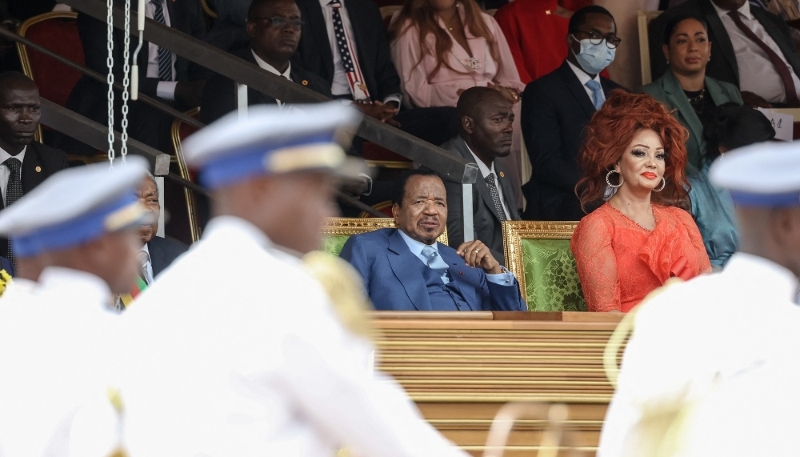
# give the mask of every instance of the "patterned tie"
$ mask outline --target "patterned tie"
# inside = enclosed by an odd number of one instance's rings
[[[495,177],[494,173],[490,173],[489,175],[484,178],[488,187],[496,210],[501,221],[507,220],[503,205],[501,201],[497,187],[495,183]]]
[[[369,93],[365,84],[358,60],[352,51],[351,38],[347,33],[344,27],[340,11],[341,5],[340,0],[332,0],[329,4],[333,9],[333,22],[336,40],[342,63],[347,76],[352,95],[354,100],[359,101],[366,102],[370,101]]]
[[[790,69],[784,61],[742,21],[741,14],[735,10],[728,13],[736,25],[747,37],[761,48],[765,53],[774,66],[782,81],[785,89],[787,103],[789,107],[795,107],[800,106],[800,102],[798,99],[796,89]]]
[[[601,85],[595,80],[589,80],[585,85],[592,91],[593,101],[594,106],[596,110],[599,110],[602,106],[604,102],[603,94]]]
[[[441,257],[433,246],[425,246],[422,251],[422,255],[426,258],[428,267],[440,274],[442,280],[445,284],[449,283],[446,273],[449,267],[445,261]]]
[[[139,274],[148,286],[152,282],[148,274],[147,266],[150,261],[150,257],[147,251],[141,250],[137,256],[137,258],[139,265]]]
[[[8,207],[18,200],[23,196],[23,191],[20,172],[22,163],[19,159],[13,157],[8,159],[3,163],[10,171],[10,175],[6,187],[5,206]],[[7,251],[8,255],[7,258],[16,266],[10,240],[8,242]]]
[[[172,81],[172,53],[163,47],[158,47],[158,76],[160,81]],[[163,0],[151,0],[151,2],[155,7],[154,18],[159,24],[166,25],[165,17],[163,11]]]

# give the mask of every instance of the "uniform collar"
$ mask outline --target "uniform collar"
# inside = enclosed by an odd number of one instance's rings
[[[738,252],[731,257],[724,269],[724,274],[736,277],[741,275],[741,281],[737,280],[737,283],[743,283],[757,281],[760,291],[771,296],[779,297],[792,303],[796,303],[798,288],[798,278],[789,270],[769,260],[746,253]]]
[[[203,235],[203,239],[207,238],[218,233],[222,234],[226,238],[230,240],[249,240],[264,249],[271,249],[273,244],[267,236],[261,230],[251,223],[241,218],[233,216],[218,216],[210,220]]]
[[[46,267],[39,277],[37,291],[39,295],[56,294],[59,301],[65,301],[78,308],[93,312],[97,311],[97,307],[100,303],[104,310],[109,312],[113,295],[108,286],[102,279],[90,273],[73,269],[58,267]]]

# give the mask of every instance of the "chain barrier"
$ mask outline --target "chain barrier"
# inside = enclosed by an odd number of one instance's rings
[[[114,93],[113,89],[114,79],[113,67],[114,63],[113,52],[114,45],[113,34],[114,25],[113,24],[113,12],[114,0],[107,0],[107,45],[108,55],[107,59],[108,75],[107,79],[108,87],[108,157],[110,164],[110,168],[113,168],[113,161],[115,157],[114,146]]]
[[[125,16],[124,53],[123,80],[122,102],[121,137],[121,144],[120,151],[122,164],[126,164],[128,132],[127,134],[128,120],[128,108],[130,77],[131,70],[130,65],[130,22],[131,0],[126,0],[125,7]]]

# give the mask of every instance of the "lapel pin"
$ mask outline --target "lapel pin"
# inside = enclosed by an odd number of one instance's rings
[[[304,79],[304,80],[301,81],[301,84],[305,86],[309,85],[308,84],[308,81]]]
[[[501,171],[499,174],[501,178],[505,176],[504,174],[505,173]]]
[[[463,275],[464,274],[463,271],[460,271],[460,274]]]
[[[35,170],[37,173],[40,172],[41,172],[41,166],[37,166],[36,165]]]

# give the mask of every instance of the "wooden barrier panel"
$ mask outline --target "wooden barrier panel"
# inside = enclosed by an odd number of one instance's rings
[[[567,404],[570,411],[568,427],[575,432],[575,446],[587,455],[595,455],[602,423],[613,389],[605,377],[603,366],[603,353],[606,343],[623,314],[554,312],[543,313],[489,312],[452,313],[420,312],[375,312],[374,316],[379,368],[395,377],[406,390],[428,420],[448,438],[474,455],[482,454],[491,422],[500,407],[511,400]],[[508,456],[528,454],[538,446],[545,423],[540,420],[523,420],[515,428],[509,440]]]

